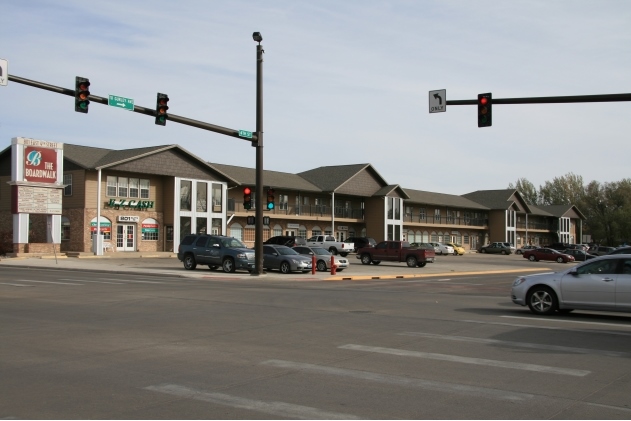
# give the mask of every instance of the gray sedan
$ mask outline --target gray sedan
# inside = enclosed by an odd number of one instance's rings
[[[271,270],[276,269],[285,274],[295,271],[300,271],[304,273],[311,271],[312,265],[311,258],[301,255],[291,248],[280,245],[263,245],[263,268]]]
[[[548,315],[557,311],[565,314],[575,309],[626,312],[631,312],[631,255],[620,254],[600,257],[592,259],[564,271],[517,277],[513,283],[511,293],[513,303],[524,306],[528,306],[532,312],[538,315]]]

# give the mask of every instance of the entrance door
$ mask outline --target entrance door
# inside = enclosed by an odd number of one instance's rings
[[[285,232],[285,236],[294,236],[296,235],[294,230],[286,230]]]
[[[136,251],[135,244],[135,225],[131,224],[120,224],[117,226],[117,230],[116,245],[117,251]]]

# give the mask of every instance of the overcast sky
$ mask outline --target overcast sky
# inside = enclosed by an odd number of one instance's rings
[[[497,98],[631,93],[631,0],[559,1],[397,1],[343,0],[192,1],[4,0],[0,15],[0,57],[9,61],[9,74],[74,90],[75,75],[90,78],[92,95],[133,97],[136,105],[154,109],[157,91],[170,95],[169,113],[229,128],[256,131],[256,45],[251,34],[258,30],[264,37],[264,169],[295,173],[322,166],[370,163],[387,182],[406,188],[459,195],[478,190],[505,188],[523,176],[537,186],[573,171],[586,181],[610,182],[630,177],[631,102],[525,105],[494,105],[491,128],[478,128],[476,106],[448,106],[446,112],[429,114],[428,91],[446,88],[448,100],[476,99],[479,93],[491,92]],[[88,114],[74,112],[74,98],[9,81],[8,86],[0,86],[0,151],[17,136],[96,147],[120,149],[177,144],[206,161],[255,168],[255,150],[249,142],[169,121],[165,127],[154,125],[154,118],[92,102]]]

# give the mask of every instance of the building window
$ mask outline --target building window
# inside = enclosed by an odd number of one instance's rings
[[[159,237],[159,227],[158,223],[155,219],[151,218],[147,218],[141,222],[141,237],[143,241],[158,241]]]
[[[191,217],[181,216],[180,219],[180,241],[185,236],[189,234],[191,234]]]
[[[180,180],[180,211],[191,211],[191,199],[192,181],[188,180]]]
[[[222,212],[222,185],[213,183],[212,186],[212,206],[213,204],[212,212],[214,212],[218,213]]]
[[[319,226],[316,226],[312,228],[312,236],[321,235],[322,233],[322,232]]]
[[[140,179],[140,197],[143,199],[148,199],[149,197],[150,184],[148,179]]]
[[[419,220],[423,221],[424,220],[426,219],[426,209],[424,208],[420,208],[419,211]]]
[[[107,187],[106,192],[107,196],[114,197],[118,196],[117,195],[117,177],[111,176],[107,176]]]
[[[230,228],[230,236],[240,240],[243,240],[243,233],[241,225],[237,223],[234,223]]]
[[[118,197],[127,197],[128,195],[128,178],[124,177],[118,177]]]
[[[288,195],[281,195],[283,194],[279,195],[279,209],[282,210],[287,210],[288,208]]]
[[[301,225],[300,225],[298,229],[298,236],[303,238],[306,239],[307,237],[307,231],[305,226]]]
[[[197,212],[207,212],[207,183],[203,182],[197,182],[196,195],[196,208]]]
[[[63,184],[65,185],[63,195],[66,196],[72,196],[72,174],[64,174],[63,177]]]
[[[282,236],[282,227],[279,225],[275,225],[273,229],[273,236]]]
[[[434,221],[436,222],[440,222],[441,218],[440,213],[440,209],[435,209]]]
[[[199,234],[207,234],[207,225],[208,219],[205,217],[197,217],[196,220],[196,233]]]
[[[70,222],[68,218],[62,215],[61,220],[61,241],[68,241],[70,238]],[[64,177],[65,179],[65,174]]]
[[[130,178],[129,181],[129,197],[132,198],[139,198],[139,179],[137,178]]]

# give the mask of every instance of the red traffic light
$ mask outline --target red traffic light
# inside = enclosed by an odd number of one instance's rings
[[[248,195],[251,194],[251,189],[249,187],[245,187],[243,191],[244,193],[244,194]]]
[[[486,97],[481,97],[480,100],[480,104],[482,105],[486,105],[488,101]]]

